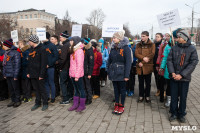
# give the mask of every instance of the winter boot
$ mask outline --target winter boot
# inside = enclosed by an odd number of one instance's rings
[[[77,109],[79,105],[79,97],[78,96],[74,96],[73,99],[73,105],[67,110],[69,111],[73,111]]]
[[[80,98],[80,102],[79,106],[76,110],[76,112],[80,112],[86,109],[85,104],[86,98]]]

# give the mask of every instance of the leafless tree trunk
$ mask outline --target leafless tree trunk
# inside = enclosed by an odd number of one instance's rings
[[[86,19],[90,25],[94,25],[93,26],[91,30],[93,32],[95,40],[96,39],[97,39],[101,37],[101,32],[102,26],[106,16],[102,10],[103,9],[98,9],[94,10],[91,12],[89,17],[87,18]]]
[[[15,29],[17,26],[17,22],[14,18],[13,20],[9,15],[2,15],[0,18],[0,41],[3,41],[7,39],[11,38],[11,31],[15,30]]]

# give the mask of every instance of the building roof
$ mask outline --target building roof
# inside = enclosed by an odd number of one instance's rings
[[[46,10],[38,10],[33,8],[29,8],[31,9],[28,9],[16,12],[10,12],[0,13],[0,15],[3,14],[15,14],[21,12],[28,12],[37,11],[44,12],[55,16],[57,15],[50,13],[44,11]]]

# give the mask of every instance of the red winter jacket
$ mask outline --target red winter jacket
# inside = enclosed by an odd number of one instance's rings
[[[100,68],[102,64],[102,54],[98,51],[96,50],[98,49],[95,49],[93,50],[94,54],[94,66],[92,76],[99,76],[100,74]]]

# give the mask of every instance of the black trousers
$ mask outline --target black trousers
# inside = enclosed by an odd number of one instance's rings
[[[160,99],[164,99],[164,93],[165,87],[164,89],[166,82],[166,81],[164,77],[165,76],[162,76],[158,75],[158,87],[160,91]]]
[[[92,100],[92,90],[90,80],[88,77],[89,76],[84,76],[83,80],[84,78],[84,86],[87,100],[90,100],[88,101]]]
[[[139,83],[139,96],[142,97],[150,97],[151,83],[151,78],[152,74],[147,74],[149,75],[138,75]],[[146,88],[144,88],[144,82],[146,84]]]
[[[126,83],[126,90],[129,91],[133,91],[134,93],[135,79],[136,71],[136,67],[132,67],[131,70],[130,74],[129,79]]]
[[[98,76],[92,76],[91,81],[92,92],[95,96],[96,95],[100,96],[100,77]]]
[[[167,96],[171,96],[170,91],[170,79],[166,79],[167,88],[166,89],[166,94]]]
[[[0,97],[3,98],[8,98],[8,88],[7,81],[5,80],[0,80]]]
[[[10,94],[12,102],[20,102],[20,93],[19,80],[14,80],[14,78],[6,78],[7,80],[8,87]]]
[[[60,81],[59,80],[60,76],[60,72],[57,66],[55,67],[54,76],[54,80],[56,91],[56,95],[55,93],[56,97],[59,96],[60,96],[60,83],[59,85]]]
[[[33,87],[33,88],[36,92],[36,97],[35,104],[40,105],[41,105],[41,99],[43,103],[43,105],[48,105],[48,97],[45,86],[45,79],[40,80],[35,78],[31,78],[30,81],[31,79],[31,84]]]
[[[159,90],[160,89],[159,86],[159,77],[157,69],[156,71],[156,66],[154,66],[154,75],[157,89]]]
[[[23,92],[24,99],[25,98],[27,98],[28,99],[32,97],[31,94],[31,84],[30,79],[22,79],[21,81],[21,85]]]
[[[106,81],[107,79],[107,72],[105,68],[101,68],[100,71],[100,78],[101,82],[102,80]]]

